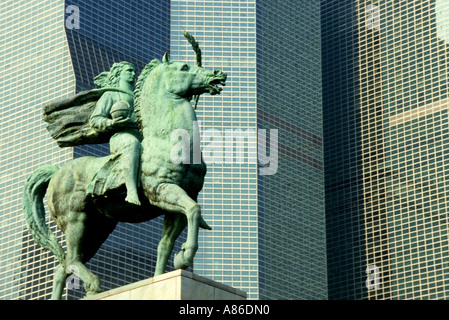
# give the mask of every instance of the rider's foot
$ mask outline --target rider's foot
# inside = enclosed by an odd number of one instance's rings
[[[126,201],[133,204],[140,206],[141,204],[139,200],[137,195],[134,195],[128,194],[125,200]]]

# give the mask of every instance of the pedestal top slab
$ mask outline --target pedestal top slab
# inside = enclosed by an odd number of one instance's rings
[[[184,270],[176,270],[154,277],[143,280],[94,295],[83,299],[84,300],[246,300],[246,292]]]

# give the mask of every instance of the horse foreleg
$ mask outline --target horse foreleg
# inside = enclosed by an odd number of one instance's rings
[[[185,217],[179,214],[167,214],[164,219],[162,235],[161,240],[159,243],[157,251],[157,261],[154,276],[156,276],[164,273],[169,258],[174,247],[175,241],[184,229],[187,223]]]
[[[193,264],[193,259],[198,248],[198,235],[199,227],[206,228],[210,228],[204,221],[201,216],[201,210],[199,205],[181,188],[177,185],[173,184],[161,184],[157,190],[157,201],[155,204],[164,210],[185,215],[188,229],[186,242],[182,245],[182,249],[175,257],[175,267],[178,268],[185,269]]]

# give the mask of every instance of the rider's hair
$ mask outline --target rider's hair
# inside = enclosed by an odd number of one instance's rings
[[[103,72],[94,78],[94,82],[97,86],[104,87],[118,87],[120,79],[120,74],[125,67],[126,66],[130,66],[128,65],[135,67],[132,63],[125,61],[121,61],[123,62],[114,63],[108,72],[107,71]]]

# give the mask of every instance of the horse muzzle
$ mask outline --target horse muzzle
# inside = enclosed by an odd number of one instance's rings
[[[211,95],[220,94],[226,84],[227,74],[223,72],[220,70],[215,70],[209,80],[207,84],[207,88],[209,92]]]

